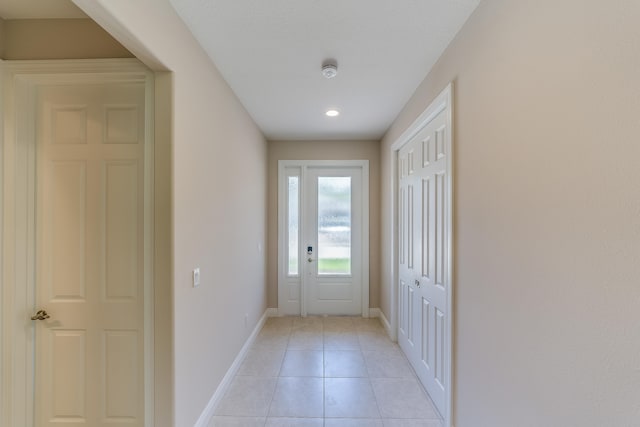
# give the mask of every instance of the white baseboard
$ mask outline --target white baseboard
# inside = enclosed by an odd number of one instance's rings
[[[391,328],[390,324],[388,320],[380,308],[371,308],[370,307],[369,312],[370,317],[375,317],[379,318],[389,337],[392,337]]]
[[[235,359],[216,390],[199,418],[193,427],[207,427],[212,419],[215,409],[227,390],[240,367],[249,350],[266,321],[267,318],[277,316],[277,309],[267,308]]]

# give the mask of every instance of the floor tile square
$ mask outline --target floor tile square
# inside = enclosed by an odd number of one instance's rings
[[[292,328],[293,324],[294,317],[289,316],[287,317],[269,317],[265,322],[264,328]]]
[[[323,427],[323,418],[292,418],[272,417],[267,419],[267,423],[266,421],[265,427]]]
[[[348,418],[327,418],[325,421],[324,427],[384,427],[382,419],[370,419]]]
[[[384,332],[384,328],[382,324],[378,318],[366,318],[358,317],[353,319],[353,323],[357,330],[360,331]]]
[[[310,330],[306,328],[296,330],[292,333],[288,343],[288,349],[307,350],[323,350],[323,334],[322,330]]]
[[[433,420],[411,419],[386,419],[382,421],[384,422],[384,427],[443,427],[443,423],[439,420]]]
[[[279,376],[284,377],[322,377],[324,372],[323,361],[323,352],[320,350],[287,350],[282,365]]]
[[[440,417],[416,379],[394,378],[372,378],[371,381],[378,405],[382,418],[391,418],[404,419],[408,418],[423,419],[437,419]]]
[[[265,417],[236,417],[218,416],[214,416],[208,425],[208,427],[263,427],[265,424]]]
[[[273,396],[277,381],[277,378],[262,378],[254,377],[236,376],[230,385],[226,393],[220,402],[214,415],[241,416],[266,416]]]
[[[357,332],[352,318],[350,317],[327,317],[323,319],[323,328],[325,332],[334,332],[353,333]]]
[[[293,326],[294,330],[305,329],[314,331],[323,330],[323,318],[318,316],[308,316],[306,317],[294,317],[293,322]]]
[[[238,371],[237,375],[242,376],[275,377],[279,374],[285,352],[284,349],[270,348],[259,348],[253,347],[247,354]]]
[[[381,352],[370,350],[372,351],[362,351],[368,372],[369,377],[374,378],[414,378],[414,373],[409,363],[400,351],[396,352]]]
[[[290,337],[291,333],[289,329],[281,329],[277,328],[273,329],[267,329],[263,328],[257,336],[254,342],[253,347],[267,348],[286,348]]]
[[[380,418],[380,414],[376,402],[375,396],[368,378],[325,378],[325,417],[344,418]]]
[[[324,330],[324,349],[340,349],[344,350],[355,349],[360,349],[360,345],[357,333],[355,332],[333,332]]]
[[[325,356],[325,377],[367,377],[367,371],[364,359],[361,352],[358,350],[325,350],[324,354]]]
[[[358,336],[360,344],[362,350],[389,351],[393,351],[397,349],[398,345],[391,340],[388,335],[384,331],[380,332],[370,331],[359,331]]]
[[[272,403],[269,412],[269,417],[323,417],[323,378],[299,377],[281,377],[278,380]]]

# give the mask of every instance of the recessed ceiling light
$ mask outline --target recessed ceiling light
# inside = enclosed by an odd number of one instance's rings
[[[339,111],[334,109],[329,109],[331,110],[327,110],[325,114],[330,117],[335,117],[339,115],[340,113]]]

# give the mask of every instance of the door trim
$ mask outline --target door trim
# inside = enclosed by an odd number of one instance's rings
[[[447,240],[447,273],[450,282],[446,292],[448,315],[445,324],[445,347],[447,354],[447,365],[445,371],[445,381],[449,386],[445,393],[445,410],[444,417],[445,427],[452,427],[453,419],[453,343],[454,309],[453,300],[455,280],[454,274],[453,225],[453,179],[454,171],[453,132],[453,82],[450,82],[445,88],[391,146],[390,150],[391,172],[391,198],[392,202],[390,207],[391,229],[391,242],[393,242],[391,250],[392,266],[391,276],[392,280],[389,298],[391,311],[390,316],[392,338],[397,341],[399,323],[398,319],[399,303],[399,267],[398,250],[399,240],[398,195],[399,179],[397,166],[399,150],[432,121],[435,117],[444,111],[448,130],[445,139],[448,155],[447,166],[448,170],[446,200]]]
[[[285,215],[279,214],[286,211],[286,205],[285,168],[301,168],[300,188],[304,188],[307,169],[315,167],[350,167],[361,168],[362,172],[362,266],[361,276],[362,280],[362,287],[361,311],[362,317],[369,317],[369,230],[369,160],[278,160],[278,277],[278,307],[284,307],[285,282],[287,277],[284,259],[286,240],[286,230]],[[307,316],[304,274],[301,278],[300,301],[300,316]],[[302,223],[300,223],[299,236],[303,236]]]
[[[35,234],[36,138],[34,125],[36,117],[36,88],[41,85],[62,84],[120,83],[143,82],[145,86],[145,118],[144,211],[144,276],[145,426],[154,426],[154,361],[153,258],[153,202],[154,80],[153,73],[136,59],[101,60],[5,61],[1,65],[4,115],[0,119],[4,125],[1,143],[2,161],[0,165],[0,177],[2,190],[2,283],[0,291],[0,304],[2,311],[0,318],[0,377],[2,381],[0,392],[0,426],[9,427],[19,425],[34,426],[34,347],[35,331],[33,322],[26,320],[35,309]]]

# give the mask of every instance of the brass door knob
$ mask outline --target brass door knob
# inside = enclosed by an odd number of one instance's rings
[[[39,310],[35,315],[31,317],[31,320],[44,320],[50,318],[50,315],[44,310]]]

